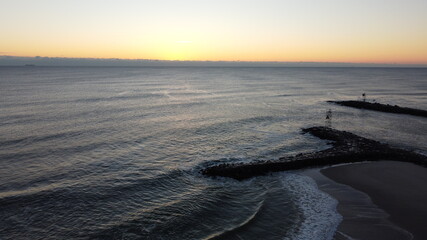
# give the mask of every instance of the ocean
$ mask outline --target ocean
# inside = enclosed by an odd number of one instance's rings
[[[384,113],[348,108],[327,103],[328,100],[358,100],[366,92],[367,100],[414,108],[427,109],[427,69],[383,68],[274,68],[156,67],[152,68],[96,67],[0,67],[0,239],[238,239],[332,239],[341,217],[336,210],[337,201],[318,189],[314,180],[298,171],[276,173],[243,181],[221,178],[210,178],[199,174],[202,168],[221,163],[273,160],[285,156],[329,148],[327,142],[301,132],[301,128],[329,124],[334,128],[348,131],[395,146],[427,154],[427,121],[421,117]],[[325,115],[330,108],[332,112],[331,123],[325,123]]]

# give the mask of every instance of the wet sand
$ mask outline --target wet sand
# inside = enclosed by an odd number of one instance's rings
[[[321,170],[321,173],[336,182],[350,186],[355,189],[367,194],[374,204],[387,213],[385,218],[398,228],[393,229],[387,224],[381,221],[374,220],[370,222],[365,219],[376,219],[369,216],[370,209],[364,208],[357,211],[349,208],[355,204],[342,204],[343,194],[338,191],[328,192],[339,201],[338,210],[343,217],[343,221],[338,228],[338,233],[335,239],[346,239],[345,235],[349,236],[356,239],[411,239],[407,232],[411,233],[415,239],[427,239],[427,229],[426,225],[427,217],[427,169],[411,163],[384,161],[379,162],[363,163],[332,167]],[[359,217],[364,214],[364,219]],[[373,213],[373,215],[378,215],[378,213]]]

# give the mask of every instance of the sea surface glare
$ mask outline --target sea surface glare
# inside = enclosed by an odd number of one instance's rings
[[[331,239],[341,217],[336,211],[336,201],[328,195],[318,190],[314,181],[296,171],[277,173],[240,182],[223,178],[208,178],[198,173],[202,168],[223,162],[245,162],[277,159],[284,156],[328,148],[328,143],[309,135],[301,135],[301,128],[325,124],[326,111],[332,110],[332,127],[422,153],[427,154],[427,122],[425,118],[348,108],[327,103],[326,100],[341,100],[360,99],[365,92],[368,100],[427,110],[427,69],[335,68],[158,68],[44,67],[0,67],[0,239],[168,239]]]

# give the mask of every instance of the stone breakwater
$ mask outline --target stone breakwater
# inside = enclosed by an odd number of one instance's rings
[[[339,105],[351,107],[361,109],[366,109],[376,111],[391,113],[402,114],[406,114],[416,116],[427,117],[427,111],[418,109],[403,107],[402,107],[395,105],[384,104],[367,102],[363,101],[327,101],[330,103],[334,103]]]
[[[359,136],[349,132],[334,129],[326,127],[313,127],[302,129],[302,133],[308,133],[321,139],[332,141],[332,147],[328,149],[316,152],[306,153],[302,153],[294,156],[284,157],[273,161],[260,161],[248,163],[226,163],[208,167],[202,170],[201,173],[207,176],[216,177],[227,177],[239,180],[243,180],[251,177],[263,175],[273,172],[283,171],[325,166],[337,164],[367,161],[389,160],[398,161],[410,162],[427,167],[427,156],[401,149],[394,148],[386,144]]]

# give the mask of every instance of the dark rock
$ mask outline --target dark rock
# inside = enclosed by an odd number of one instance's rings
[[[427,156],[401,149],[394,148],[386,144],[376,141],[361,137],[349,132],[336,130],[331,128],[323,127],[314,127],[301,130],[305,133],[309,133],[319,138],[332,141],[333,147],[322,151],[309,153],[301,153],[294,156],[280,158],[278,161],[270,161],[246,163],[224,164],[209,167],[201,171],[204,175],[213,177],[217,176],[235,178],[233,179],[241,180],[256,176],[264,175],[271,172],[285,171],[324,166],[345,163],[349,163],[367,161],[390,160],[410,162],[424,166],[427,166]]]
[[[418,109],[404,107],[400,107],[396,105],[391,105],[385,104],[375,103],[360,101],[327,101],[330,103],[334,103],[339,105],[351,107],[361,109],[365,109],[383,112],[401,114],[405,114],[424,117],[427,117],[427,111]]]

